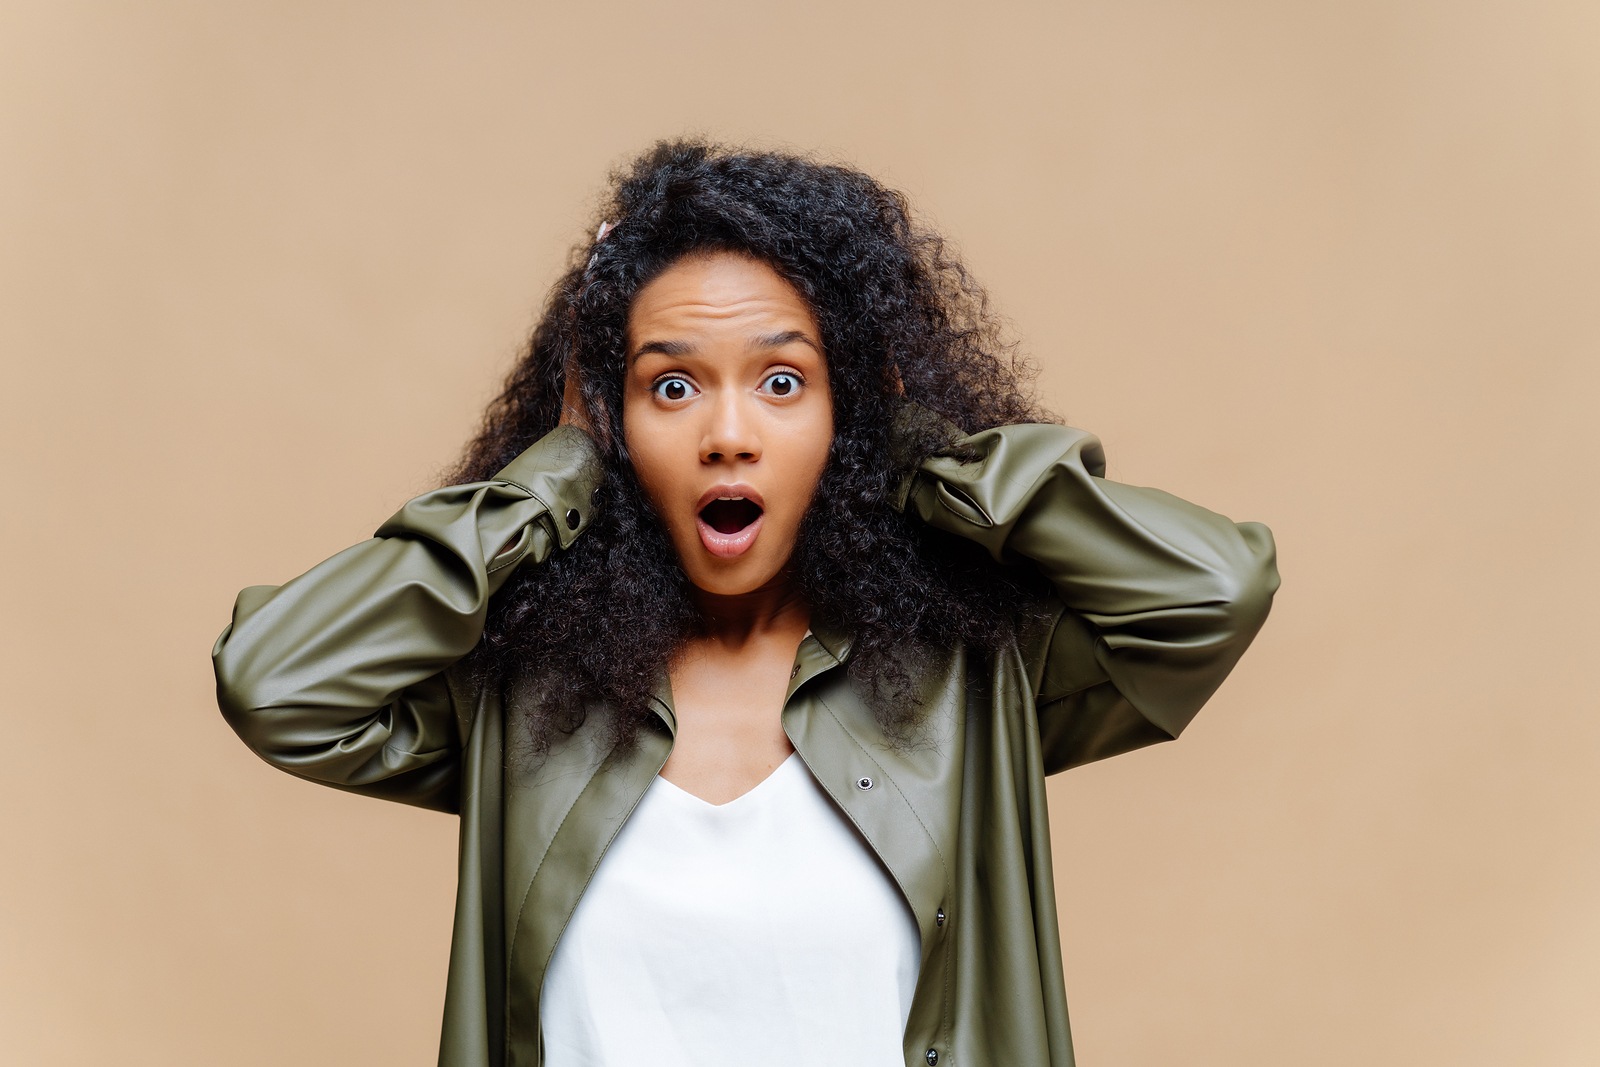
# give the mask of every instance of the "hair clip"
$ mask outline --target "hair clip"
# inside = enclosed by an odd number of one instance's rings
[[[600,224],[594,239],[596,246],[615,228],[615,223],[603,220]],[[598,256],[598,248],[597,246],[590,256],[585,268],[585,277],[592,273]]]

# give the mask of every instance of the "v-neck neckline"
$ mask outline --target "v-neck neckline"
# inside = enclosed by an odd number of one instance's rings
[[[671,792],[693,801],[698,807],[715,811],[724,811],[744,801],[761,790],[784,772],[791,761],[799,760],[798,751],[793,751],[781,763],[758,782],[743,793],[725,802],[719,804],[708,801],[658,774],[657,781],[665,784]]]

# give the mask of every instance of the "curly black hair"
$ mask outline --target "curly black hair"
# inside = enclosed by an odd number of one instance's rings
[[[813,615],[854,633],[849,669],[889,736],[904,740],[918,717],[912,682],[920,664],[942,647],[995,650],[1038,612],[1043,586],[1030,569],[999,565],[977,546],[906,518],[889,504],[893,488],[918,462],[955,444],[952,435],[1018,422],[1057,421],[1038,407],[1030,390],[1034,368],[1003,340],[984,293],[940,235],[913,220],[905,197],[857,170],[782,152],[748,150],[687,139],[659,142],[614,176],[599,216],[615,225],[603,240],[575,246],[568,269],[554,285],[529,343],[447,483],[486,480],[559,422],[566,366],[574,367],[606,466],[591,526],[569,549],[513,575],[490,602],[484,638],[468,658],[477,680],[502,685],[527,726],[532,751],[541,751],[598,706],[613,709],[612,741],[627,745],[647,719],[654,684],[700,624],[688,583],[662,525],[637,480],[621,434],[626,322],[635,293],[686,254],[722,251],[751,256],[771,266],[808,301],[820,326],[834,406],[835,435],[824,472],[800,530],[790,572]],[[906,400],[946,419],[922,421],[891,449],[890,424]]]

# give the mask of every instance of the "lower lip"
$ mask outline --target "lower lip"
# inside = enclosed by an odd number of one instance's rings
[[[734,533],[721,533],[697,515],[696,519],[698,531],[703,545],[711,555],[721,558],[735,558],[746,552],[754,543],[760,530],[764,516],[759,516],[749,525]]]

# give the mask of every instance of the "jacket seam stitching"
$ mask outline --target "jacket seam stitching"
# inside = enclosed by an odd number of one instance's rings
[[[1110,685],[1115,688],[1113,680],[1107,678],[1075,689],[1046,697],[1042,696],[1035,701],[1035,709],[1042,710],[1060,702],[1104,686]]]

